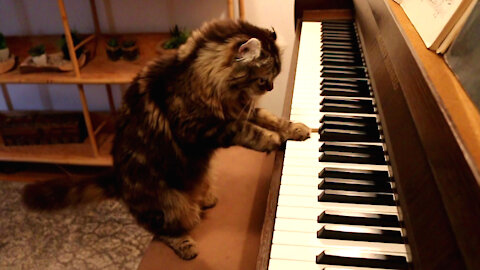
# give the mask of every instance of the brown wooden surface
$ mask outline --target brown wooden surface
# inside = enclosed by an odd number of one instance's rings
[[[170,34],[160,33],[151,33],[147,34],[136,34],[114,35],[121,40],[133,39],[137,40],[140,52],[139,58],[132,62],[121,60],[115,62],[108,60],[105,49],[105,43],[113,36],[107,35],[99,37],[96,42],[89,43],[86,47],[92,56],[94,51],[96,52],[93,59],[89,59],[86,65],[80,69],[80,76],[76,78],[74,72],[54,73],[50,72],[42,73],[20,74],[18,68],[6,73],[0,75],[0,83],[54,83],[77,84],[121,84],[130,83],[137,73],[146,63],[163,53],[173,53],[172,50],[162,50],[158,54],[156,49],[158,44],[167,40]],[[61,35],[54,35],[52,36],[17,37],[13,36],[7,37],[7,42],[9,45],[11,53],[19,57],[20,62],[24,60],[28,55],[28,49],[34,45],[45,44],[47,53],[56,52],[60,50],[57,45]],[[96,44],[96,48],[92,47]]]
[[[216,184],[217,193],[219,200],[215,207],[206,211],[206,215],[201,222],[192,232],[193,238],[197,241],[199,253],[198,257],[190,261],[185,261],[178,258],[171,249],[161,242],[152,242],[148,248],[138,270],[247,270],[254,269],[259,247],[259,242],[272,169],[274,154],[269,155],[240,147],[232,147],[225,149],[220,149],[215,156],[213,163],[213,169],[218,177]]]
[[[449,119],[453,129],[457,136],[460,144],[465,148],[467,157],[470,161],[477,172],[480,170],[480,113],[465,91],[453,72],[449,68],[442,56],[438,55],[434,52],[426,49],[420,37],[410,22],[400,6],[396,4],[392,1],[388,1],[389,6],[404,34],[408,39],[410,45],[415,52],[417,57],[417,61],[421,61],[423,67],[423,71],[427,74],[429,79],[428,83],[432,85],[434,90],[432,93],[442,106],[445,111],[444,113]]]
[[[407,36],[403,39],[397,39],[389,37],[401,37],[402,33],[398,29],[395,33],[396,17],[390,12],[388,3],[381,1],[369,1],[381,33],[384,38],[386,50],[391,54],[399,55],[399,60],[394,62],[393,66],[398,76],[404,90],[403,92],[414,121],[433,174],[459,248],[466,264],[469,269],[480,269],[480,258],[477,253],[480,248],[480,234],[478,230],[480,226],[480,178],[478,174],[479,165],[472,162],[470,152],[466,149],[465,144],[459,137],[461,131],[457,127],[457,123],[452,119],[450,110],[439,96],[444,86],[438,88],[430,74],[428,67],[433,58],[418,58],[417,53],[424,53],[428,51],[423,47],[414,47],[414,52],[410,57],[402,52],[410,49],[409,43],[419,42],[418,36]],[[450,72],[446,66],[442,67],[438,64],[432,74],[446,74]],[[477,145],[479,138],[471,138]],[[458,105],[462,105],[461,100],[456,99]],[[464,110],[459,108],[455,113]],[[478,113],[475,109],[471,114]],[[449,79],[441,79],[445,82]],[[477,127],[480,122],[476,122]],[[403,25],[407,22],[403,21]]]
[[[296,24],[297,20],[303,20],[303,16],[305,11],[318,10],[336,10],[341,9],[345,10],[346,9],[353,10],[353,4],[351,0],[337,0],[333,1],[329,0],[296,0],[294,9],[294,23]]]
[[[368,67],[386,140],[387,148],[391,163],[397,191],[414,267],[418,269],[463,269],[461,263],[462,259],[440,195],[419,135],[405,98],[401,79],[393,68],[396,63],[405,59],[408,51],[398,51],[389,54],[385,47],[384,39],[396,37],[401,40],[401,36],[394,36],[394,29],[389,29],[390,36],[386,36],[381,34],[369,5],[363,1],[355,1],[357,21]],[[410,70],[414,67],[410,67],[406,70]]]
[[[303,21],[317,21],[333,19],[338,20],[348,20],[353,19],[354,14],[352,9],[332,9],[330,10],[305,10],[303,14]]]

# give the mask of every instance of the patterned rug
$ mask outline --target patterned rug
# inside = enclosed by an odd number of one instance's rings
[[[152,238],[150,234],[137,225],[124,206],[116,201],[104,201],[98,205],[75,209],[71,209],[53,213],[38,213],[27,211],[21,203],[20,191],[24,184],[15,182],[0,181],[0,270],[17,270],[25,269],[32,270],[61,270],[110,269],[114,270],[123,269],[137,269],[144,252]]]

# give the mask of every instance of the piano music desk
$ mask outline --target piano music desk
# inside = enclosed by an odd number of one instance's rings
[[[205,218],[192,233],[193,237],[197,242],[199,253],[198,257],[190,261],[185,261],[178,258],[171,249],[162,243],[153,241],[147,249],[138,270],[192,270],[214,270],[223,269],[236,270],[255,269],[268,192],[273,167],[274,153],[269,155],[239,147],[233,147],[226,149],[220,149],[214,161],[214,167],[218,175],[218,180],[216,185],[219,202],[214,208],[207,210]]]

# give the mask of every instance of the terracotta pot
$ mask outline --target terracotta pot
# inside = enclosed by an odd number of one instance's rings
[[[0,62],[3,62],[9,59],[10,51],[9,53],[9,48],[7,47],[8,48],[0,49]]]
[[[122,50],[119,45],[114,47],[107,45],[106,47],[106,51],[108,58],[112,61],[116,61],[120,59],[122,55]]]
[[[139,50],[137,45],[133,45],[135,46],[127,47],[122,47],[122,54],[124,59],[128,61],[133,61],[137,59],[139,54]]]

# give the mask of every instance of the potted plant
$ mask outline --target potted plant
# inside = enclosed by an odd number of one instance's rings
[[[4,36],[1,32],[0,34],[0,62],[3,62],[9,59],[10,54],[9,49],[7,46],[5,37]]]
[[[112,38],[107,41],[106,49],[107,55],[110,60],[115,61],[119,60],[122,55],[122,49],[120,48],[120,44],[117,38]]]
[[[137,44],[135,40],[127,40],[123,42],[122,43],[122,54],[125,60],[132,61],[138,58],[139,50]]]
[[[63,53],[63,58],[66,60],[70,60],[70,56],[67,43],[66,40],[65,34],[63,34],[61,39],[60,42],[60,46]],[[72,31],[71,34],[72,39],[74,47],[79,44],[82,40],[79,36],[77,32],[78,31]],[[83,52],[83,46],[82,46],[75,51],[77,57],[78,59]]]
[[[47,63],[47,56],[45,52],[45,46],[42,44],[40,44],[29,49],[28,53],[32,56],[32,60],[36,66],[45,66]]]
[[[170,39],[165,42],[163,46],[166,49],[175,49],[177,48],[184,43],[185,43],[188,38],[190,34],[188,31],[182,30],[179,29],[178,25],[175,25],[174,28],[170,29],[170,35],[171,35]]]

